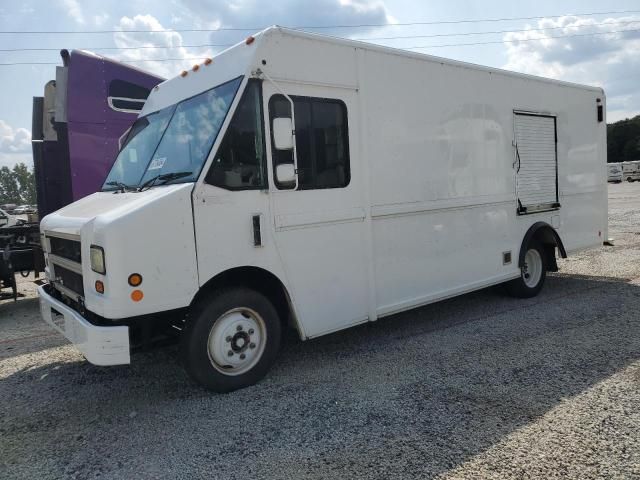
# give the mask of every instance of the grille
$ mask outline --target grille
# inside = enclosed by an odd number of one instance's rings
[[[71,240],[55,237],[48,237],[51,249],[50,253],[77,263],[81,263],[81,245],[79,241]]]
[[[82,275],[61,266],[57,264],[54,264],[54,272],[57,280],[61,285],[67,289],[72,291],[84,297],[83,279]]]

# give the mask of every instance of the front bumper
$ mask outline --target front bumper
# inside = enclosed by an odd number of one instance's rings
[[[63,335],[76,346],[90,363],[101,366],[130,364],[129,326],[97,326],[90,323],[74,310],[48,294],[43,286],[38,286],[41,314],[44,320]]]

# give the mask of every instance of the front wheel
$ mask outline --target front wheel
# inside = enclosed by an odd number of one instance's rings
[[[194,380],[210,390],[221,393],[228,392],[254,384],[264,377],[275,360],[280,345],[281,325],[276,310],[268,299],[256,291],[244,288],[235,288],[219,292],[210,298],[197,304],[187,322],[181,342],[181,356],[186,371]]]
[[[516,279],[506,283],[506,289],[511,296],[522,298],[530,298],[536,296],[543,287],[546,276],[546,264],[545,251],[541,244],[537,242],[532,242],[527,248],[523,265],[520,277]]]

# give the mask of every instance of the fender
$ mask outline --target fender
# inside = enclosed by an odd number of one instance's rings
[[[521,269],[524,265],[524,261],[526,253],[526,248],[529,243],[534,237],[538,237],[544,245],[554,245],[558,248],[561,258],[567,258],[566,250],[559,235],[556,230],[547,223],[541,221],[533,224],[528,230],[525,235],[520,248],[518,265]],[[557,265],[553,271],[557,270]]]

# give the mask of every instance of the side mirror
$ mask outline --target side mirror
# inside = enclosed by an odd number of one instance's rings
[[[296,177],[295,168],[292,163],[284,163],[276,166],[276,180],[278,184],[290,186],[295,185]]]
[[[289,150],[293,149],[293,126],[291,118],[279,117],[281,118],[274,118],[273,123],[273,136],[275,149],[280,150]]]

